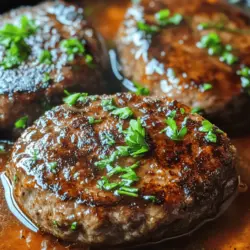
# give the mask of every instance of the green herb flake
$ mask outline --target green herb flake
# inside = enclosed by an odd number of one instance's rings
[[[209,83],[204,83],[202,86],[202,91],[204,92],[212,89],[213,87],[213,85]]]
[[[26,38],[35,33],[38,27],[36,26],[34,21],[33,20],[29,20],[26,16],[22,16],[20,22],[21,26],[16,26],[12,24],[6,24],[0,31],[0,44],[5,47],[6,50],[5,55],[1,63],[0,64],[1,65],[6,69],[11,69],[18,66],[24,61],[27,59],[31,51],[31,49],[29,45],[25,42],[25,38]]]
[[[111,114],[117,116],[121,119],[127,119],[133,116],[133,111],[128,107],[125,107],[121,108],[117,108],[111,112]]]
[[[116,195],[124,195],[132,197],[138,197],[138,194],[133,192],[126,191],[122,190],[117,190],[113,193]]]
[[[51,79],[50,74],[46,72],[47,73],[44,73],[43,77],[42,82],[45,83],[49,82]]]
[[[78,222],[77,224],[77,222],[73,222],[71,225],[71,230],[74,231],[77,229]]]
[[[169,9],[164,9],[162,10],[161,10],[155,14],[155,18],[158,23],[162,26],[173,25],[178,25],[182,22],[183,18],[183,16],[181,14],[177,13],[172,16],[170,16],[170,12]]]
[[[216,143],[217,141],[217,137],[213,130],[214,127],[212,123],[207,120],[203,120],[205,121],[202,121],[202,125],[199,129],[200,132],[207,133],[205,137],[205,139],[209,142],[211,142]]]
[[[88,117],[88,120],[89,124],[95,124],[100,123],[103,121],[100,119],[96,119],[93,117]]]
[[[119,186],[119,183],[113,183],[109,182],[108,178],[104,176],[102,177],[101,178],[101,179],[97,181],[97,186],[100,190],[101,189],[108,191],[112,190]]]
[[[183,124],[181,129],[179,131],[176,122],[173,118],[169,117],[164,121],[167,123],[168,127],[163,130],[164,131],[166,131],[166,135],[172,140],[177,141],[182,141],[186,135],[188,131],[186,126]]]
[[[185,109],[184,108],[180,108],[180,112],[183,116],[185,113]]]
[[[149,25],[144,22],[137,22],[137,26],[140,31],[143,31],[148,34],[152,34],[156,33],[160,31],[160,27],[159,27],[155,25]]]
[[[194,107],[193,109],[192,107],[191,114],[198,114],[202,113],[203,109],[199,107]]]
[[[124,132],[126,136],[125,137],[125,141],[128,147],[128,150],[131,156],[140,156],[149,151],[149,147],[146,141],[146,137],[145,130],[142,126],[141,121],[139,118],[136,120],[130,120],[130,124],[129,128],[125,131]]]
[[[114,100],[112,99],[103,99],[101,102],[101,106],[102,106],[104,111],[111,111],[116,109],[117,108],[114,104]]]
[[[157,202],[157,198],[154,196],[150,195],[147,195],[143,196],[143,199],[147,201],[150,201],[154,203]]]
[[[50,52],[51,51],[45,50],[43,50],[40,55],[39,57],[39,61],[40,63],[49,65],[52,64],[52,56]]]
[[[63,51],[67,53],[69,62],[70,61],[73,61],[75,57],[75,55],[84,55],[85,51],[85,48],[83,43],[79,40],[75,38],[71,38],[66,40],[61,41],[60,46]]]
[[[25,116],[23,117],[22,117],[15,122],[15,128],[20,128],[25,129],[27,125],[28,117],[29,116]]]
[[[145,87],[144,87],[138,83],[137,82],[133,82],[133,84],[136,89],[135,94],[138,95],[148,96],[150,93],[149,89]]]
[[[50,162],[48,165],[51,172],[54,173],[55,173],[58,165],[57,162]]]
[[[3,153],[5,153],[6,152],[5,147],[4,145],[0,144],[0,154]]]
[[[71,106],[75,105],[77,102],[81,102],[84,103],[87,99],[88,94],[86,93],[76,93],[68,95],[69,93],[69,92],[64,90],[64,94],[65,92],[66,94],[68,96],[63,99],[64,103],[65,103]]]
[[[247,90],[250,94],[249,88],[250,90],[250,68],[245,66],[246,67],[244,67],[237,71],[237,75],[241,76],[241,84],[242,88]]]
[[[238,58],[231,53],[232,49],[232,46],[230,45],[223,45],[219,36],[219,35],[213,32],[210,33],[201,37],[201,39],[197,44],[198,47],[201,48],[207,48],[208,50],[208,54],[211,55],[215,56],[219,56],[220,61],[224,62],[229,65],[231,65],[238,61]]]
[[[14,175],[13,182],[16,183],[18,182],[18,179],[17,175]]]
[[[114,136],[110,133],[106,131],[100,133],[100,138],[101,142],[103,145],[107,145],[111,146],[115,144]]]

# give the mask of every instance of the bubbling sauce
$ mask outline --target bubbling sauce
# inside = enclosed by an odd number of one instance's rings
[[[228,210],[217,220],[209,223],[204,226],[196,232],[189,236],[182,239],[163,243],[159,245],[149,247],[148,249],[156,248],[157,249],[188,249],[192,250],[203,249],[218,249],[222,250],[235,249],[250,249],[250,188],[246,192],[240,193]],[[30,250],[66,250],[88,249],[88,247],[78,247],[69,243],[63,242],[49,235],[33,231],[24,226],[10,211],[5,200],[4,193],[2,186],[0,184],[0,250]],[[83,5],[85,8],[85,12],[90,20],[98,31],[102,34],[111,49],[113,46],[113,41],[120,23],[129,4],[128,0],[119,1],[115,0],[85,0]],[[238,170],[241,177],[241,181],[250,187],[250,136],[232,140],[237,148],[241,159],[241,164]],[[4,169],[9,156],[10,145],[4,142],[0,142],[6,149],[6,153],[0,153],[0,173],[4,172]],[[115,54],[112,51],[110,56],[114,59]]]

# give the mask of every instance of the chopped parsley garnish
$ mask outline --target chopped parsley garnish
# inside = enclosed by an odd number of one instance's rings
[[[5,146],[0,144],[0,153],[5,153],[6,151],[5,150]]]
[[[213,32],[203,36],[200,41],[200,42],[196,43],[199,48],[206,48],[208,49],[208,53],[209,55],[218,56],[220,57],[220,61],[224,62],[229,65],[231,65],[238,61],[238,58],[231,53],[232,49],[232,46],[230,45],[223,45],[219,36],[219,35]]]
[[[111,111],[116,109],[117,108],[114,104],[114,100],[112,99],[104,99],[101,101],[101,105],[103,108],[103,110],[107,111]]]
[[[212,89],[213,87],[213,85],[209,83],[204,83],[202,86],[202,91],[204,92]]]
[[[135,94],[138,95],[148,96],[150,93],[149,89],[140,85],[139,83],[135,82],[133,82],[133,84],[136,89]]]
[[[67,53],[69,62],[70,61],[73,61],[75,57],[75,55],[84,55],[85,49],[84,44],[79,40],[75,38],[71,38],[66,40],[61,41],[60,45],[61,49]]]
[[[244,67],[241,69],[237,71],[237,73],[240,77],[241,75],[241,85],[243,88],[243,89],[247,90],[250,95],[250,68],[245,66],[246,67]]]
[[[194,107],[193,109],[192,107],[191,114],[197,114],[195,113],[199,114],[202,113],[203,109],[199,107]]]
[[[180,112],[183,116],[185,113],[185,109],[184,108],[180,108]]]
[[[112,134],[106,131],[100,133],[100,138],[101,142],[103,145],[107,145],[111,146],[115,144],[115,142],[114,138]]]
[[[110,155],[112,156],[109,156],[106,158],[99,161],[95,162],[95,166],[100,167],[98,168],[103,169],[105,168],[115,161],[118,157],[119,156],[119,152],[117,151],[114,152]]]
[[[96,119],[93,117],[88,117],[88,121],[90,125],[91,124],[101,123],[103,121],[100,119]]]
[[[209,120],[205,120],[202,122],[202,126],[199,129],[200,132],[207,133],[205,137],[205,139],[209,142],[211,142],[216,143],[217,141],[217,135],[215,133],[213,124],[208,121]],[[217,129],[216,132],[218,133],[222,133],[224,132],[219,129]]]
[[[52,173],[55,173],[56,171],[57,166],[57,162],[52,162],[48,164],[49,168]]]
[[[166,135],[171,139],[175,141],[182,141],[187,133],[188,132],[187,127],[183,124],[182,123],[182,127],[179,131],[176,122],[173,118],[169,117],[165,120],[165,121],[168,126],[162,132],[166,131]]]
[[[22,129],[26,128],[28,119],[28,116],[23,116],[25,117],[22,117],[15,122],[15,128],[22,128]]]
[[[104,176],[99,180],[97,182],[97,187],[101,189],[109,191],[113,189],[114,189],[119,186],[119,183],[111,183],[108,179],[108,178]]]
[[[39,154],[38,150],[34,149],[34,151],[32,153],[32,159],[34,163],[38,160],[38,152]]]
[[[39,62],[41,63],[50,65],[52,62],[52,56],[50,52],[51,51],[45,50],[43,50],[40,55],[39,58]]]
[[[15,182],[13,183],[17,183],[18,179],[17,175],[14,175],[13,181]]]
[[[157,198],[154,196],[150,195],[147,195],[143,196],[143,199],[149,201],[153,202],[153,203],[157,202]]]
[[[125,141],[127,145],[127,150],[131,156],[139,156],[149,151],[149,147],[145,139],[146,135],[145,133],[145,129],[142,126],[141,121],[139,118],[136,120],[130,120],[130,125],[126,131],[124,131],[125,135]]]
[[[121,108],[117,108],[110,113],[116,116],[119,116],[120,119],[125,119],[129,118],[133,116],[133,111],[128,107],[125,107]]]
[[[77,224],[78,226],[77,222],[73,222],[71,225],[71,230],[74,231],[77,229]]]
[[[114,101],[113,99],[104,99],[103,101],[102,99],[101,105],[105,111],[112,111],[111,114],[117,116],[121,119],[127,119],[133,116],[133,111],[128,107],[119,108],[115,106]]]
[[[25,39],[36,32],[37,28],[33,20],[29,20],[26,16],[22,16],[21,20],[20,21],[20,26],[16,26],[12,24],[6,24],[0,31],[0,44],[5,47],[6,50],[5,55],[1,64],[5,69],[10,69],[18,66],[24,61],[27,59],[30,53],[31,49],[29,45],[25,42]]]
[[[155,14],[156,21],[162,26],[171,25],[179,25],[183,19],[183,16],[177,13],[172,16],[170,16],[170,10],[168,9],[165,9],[161,10]]]
[[[42,82],[45,83],[49,82],[51,79],[50,75],[47,71],[46,73],[44,73],[43,77]]]
[[[71,106],[76,104],[78,102],[82,102],[82,103],[86,101],[87,99],[88,93],[78,93],[70,94],[68,91],[64,90],[64,93],[68,96],[63,99],[64,103],[65,103]]]
[[[156,33],[160,31],[160,27],[155,25],[150,25],[140,21],[141,22],[137,22],[137,26],[140,31],[143,31],[148,34],[152,34]]]
[[[221,22],[206,22],[200,23],[197,27],[198,30],[215,29],[221,31],[229,32],[233,33],[244,34],[250,34],[250,30],[249,29],[245,29],[235,28],[227,27],[225,22],[219,21]]]
[[[87,65],[91,68],[95,68],[95,66],[93,62],[93,60],[94,60],[92,55],[88,54],[86,54],[85,57],[85,61]]]

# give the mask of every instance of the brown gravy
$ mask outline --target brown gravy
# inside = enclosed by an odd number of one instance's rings
[[[159,245],[147,248],[162,249],[217,249],[221,250],[236,249],[250,249],[250,188],[248,191],[239,195],[227,211],[218,219],[204,226],[199,230],[190,236],[182,239],[170,242],[166,242]],[[19,222],[10,212],[5,201],[3,189],[0,184],[0,250],[26,250],[30,249],[35,250],[41,250],[89,249],[83,247],[81,248],[65,243],[59,241],[51,236],[32,232]],[[108,45],[112,47],[112,42],[129,2],[128,0],[119,1],[115,0],[85,0],[84,5],[90,20],[96,28],[104,37]],[[242,162],[239,171],[242,181],[250,187],[250,135],[249,137],[238,139],[234,139],[233,142],[238,149]],[[0,154],[0,172],[3,171],[9,154]]]

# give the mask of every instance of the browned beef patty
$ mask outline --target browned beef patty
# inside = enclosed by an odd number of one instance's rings
[[[237,188],[237,176],[235,167],[238,163],[235,147],[231,143],[226,134],[206,121],[200,115],[190,113],[190,108],[166,97],[158,98],[137,96],[129,93],[110,96],[93,96],[87,97],[79,96],[71,105],[65,104],[48,111],[23,133],[14,146],[7,168],[7,174],[13,185],[15,199],[23,210],[40,229],[66,240],[93,245],[108,245],[131,244],[152,241],[175,236],[188,232],[205,220],[218,214],[222,205],[233,196]],[[179,128],[176,135],[173,123]],[[170,125],[166,125],[166,118]]]
[[[166,95],[190,106],[202,108],[205,112],[206,116],[227,132],[232,133],[242,133],[250,128],[250,116],[243,114],[250,108],[249,85],[249,76],[244,78],[237,73],[240,69],[250,66],[249,52],[250,40],[250,19],[236,7],[229,4],[222,0],[211,1],[207,0],[158,0],[154,1],[148,0],[141,0],[130,7],[127,12],[118,34],[116,42],[124,75],[130,79],[148,87],[152,95],[159,96]],[[159,27],[156,14],[166,9],[170,10],[169,19],[177,14],[182,15],[183,20],[176,24],[170,24],[161,26],[160,30],[152,34],[137,26],[143,23],[150,26],[156,25]],[[213,55],[212,47],[215,41],[205,41],[204,37],[212,33],[218,35],[221,48]],[[211,84],[213,88],[204,89],[205,82]],[[207,47],[202,47],[200,42],[203,38],[203,44],[207,43]],[[238,58],[235,62],[231,55]]]
[[[1,137],[8,136],[15,130],[15,122],[22,117],[28,117],[28,124],[30,124],[42,114],[43,114],[47,107],[62,103],[63,90],[74,91],[83,91],[91,93],[101,93],[105,90],[101,82],[101,74],[105,66],[105,54],[99,36],[87,22],[84,17],[84,10],[69,4],[59,1],[53,2],[45,2],[34,7],[24,7],[13,10],[1,16],[0,26],[3,30],[6,24],[13,24],[20,28],[23,15],[29,21],[33,20],[37,28],[35,32],[24,39],[29,51],[29,57],[20,64],[6,69],[5,65],[0,66],[0,129]],[[0,45],[0,61],[3,62],[8,52],[4,45]],[[74,48],[78,49],[76,41],[86,50],[82,53],[76,51],[71,59],[69,54]],[[45,50],[49,51],[51,59],[49,63],[40,59]],[[69,39],[74,40],[69,46],[67,51],[61,44],[64,40],[68,41]],[[20,128],[15,131],[17,135],[20,133]],[[86,60],[92,57],[91,64]],[[22,48],[19,50],[24,53]]]

